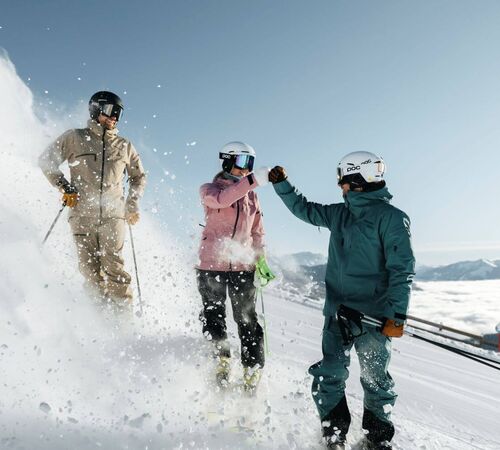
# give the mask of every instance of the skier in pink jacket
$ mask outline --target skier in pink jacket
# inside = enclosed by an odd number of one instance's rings
[[[258,258],[264,254],[264,232],[261,210],[257,195],[254,191],[256,187],[267,183],[269,168],[260,168],[253,174],[253,165],[255,158],[255,150],[250,146],[241,142],[231,142],[224,146],[219,155],[222,160],[222,171],[216,175],[211,183],[203,184],[200,188],[201,201],[204,206],[206,224],[202,234],[199,253],[200,261],[197,267],[198,288],[203,302],[203,310],[201,315],[204,335],[213,342],[215,355],[217,359],[216,379],[221,388],[228,385],[230,366],[230,347],[227,339],[226,324],[226,290],[231,301],[234,319],[237,324],[239,337],[241,342],[241,360],[244,370],[244,388],[252,392],[256,388],[265,360],[262,328],[258,322],[256,310],[256,289],[254,285],[255,264]]]

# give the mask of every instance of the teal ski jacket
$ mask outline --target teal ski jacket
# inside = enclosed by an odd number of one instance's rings
[[[415,261],[411,244],[410,221],[406,214],[390,204],[392,196],[386,187],[372,192],[359,192],[349,191],[343,203],[324,205],[308,201],[287,179],[274,185],[275,190],[289,210],[298,218],[315,226],[328,228],[331,232],[326,273],[326,299],[323,311],[324,316],[335,316],[340,305],[344,305],[373,317],[395,319],[406,317],[410,298],[412,281],[415,274]]]

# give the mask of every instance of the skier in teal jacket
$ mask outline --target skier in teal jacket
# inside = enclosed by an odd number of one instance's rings
[[[351,420],[345,394],[345,387],[350,359],[349,353],[354,344],[360,363],[364,399],[363,428],[368,431],[364,445],[366,449],[390,449],[394,431],[390,416],[397,396],[394,390],[394,383],[388,371],[391,351],[391,338],[402,336],[409,302],[415,264],[411,243],[410,220],[406,214],[390,204],[391,196],[384,180],[385,164],[381,157],[369,152],[354,152],[344,157],[339,164],[337,171],[338,184],[343,191],[344,203],[324,205],[308,201],[287,179],[285,170],[280,165],[271,170],[269,177],[277,193],[290,211],[298,218],[313,225],[328,228],[331,232],[326,277],[326,299],[323,311],[325,318],[322,343],[323,359],[309,368],[313,379],[312,393],[320,416],[326,447],[332,449],[343,449]]]

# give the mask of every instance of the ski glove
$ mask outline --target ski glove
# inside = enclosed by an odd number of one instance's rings
[[[399,320],[387,319],[384,324],[382,330],[382,334],[388,337],[396,337],[394,338],[402,337],[404,333],[404,321]]]
[[[137,224],[140,218],[140,216],[139,212],[129,212],[127,213],[126,214],[125,219],[129,225],[133,225]]]
[[[254,177],[257,182],[258,186],[263,186],[267,184],[269,180],[269,175],[270,169],[267,167],[260,167],[253,172]]]
[[[285,170],[283,167],[279,166],[275,166],[269,173],[269,181],[274,184],[278,183],[287,179],[287,175]]]
[[[65,180],[58,185],[62,193],[63,191],[62,203],[66,206],[70,208],[75,207],[79,199],[79,195],[75,187],[69,183]]]
[[[268,283],[276,278],[276,276],[272,272],[267,263],[265,256],[261,255],[258,260],[255,267],[254,284],[255,287],[260,288],[267,286]]]
[[[77,204],[78,202],[79,196],[76,192],[72,194],[63,194],[62,201],[62,203],[66,206],[70,208],[74,208]]]

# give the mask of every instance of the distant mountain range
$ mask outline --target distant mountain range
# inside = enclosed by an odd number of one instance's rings
[[[477,280],[500,279],[500,260],[493,261],[484,259],[473,261],[464,261],[455,263],[448,265],[436,267],[421,266],[417,268],[417,272],[416,279],[424,281],[446,281]]]
[[[295,293],[299,296],[315,302],[325,297],[325,286],[324,281],[326,273],[326,263],[327,259],[325,255],[308,252],[302,252],[278,258],[271,256],[269,262],[271,267],[282,273],[283,279],[280,287],[290,293]],[[493,261],[482,259],[475,261],[465,261],[437,267],[419,266],[416,271],[416,281],[466,281],[479,280],[500,279],[500,260]],[[419,289],[418,285],[414,285],[414,289]]]

